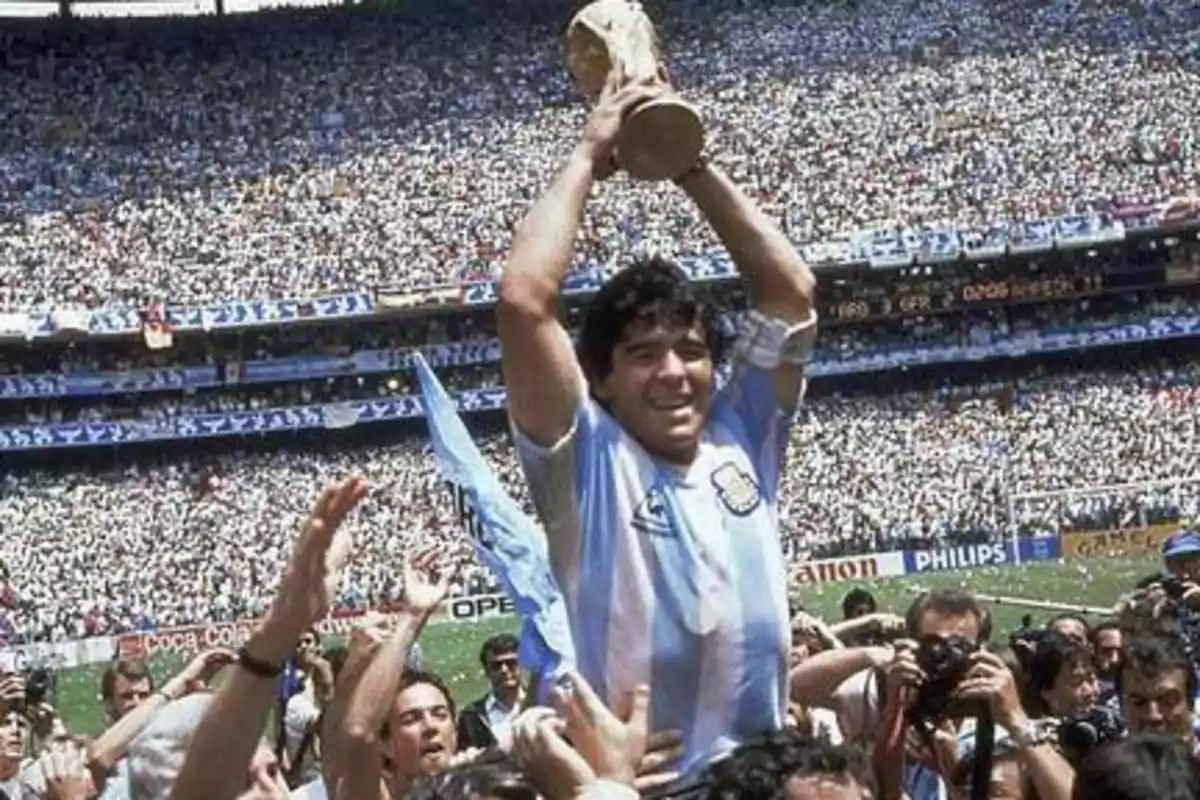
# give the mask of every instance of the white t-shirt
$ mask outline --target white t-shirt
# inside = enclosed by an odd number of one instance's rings
[[[0,791],[10,800],[23,800],[23,785],[20,772],[11,778],[6,780],[0,781]]]
[[[510,708],[505,708],[496,697],[494,693],[490,693],[485,704],[488,725],[497,740],[503,740],[508,737],[512,724],[520,714],[521,704],[519,700]]]
[[[320,710],[307,693],[301,692],[290,698],[287,703],[284,716],[284,729],[287,753],[290,760],[294,760],[308,730],[319,718]],[[301,781],[320,780],[319,764],[313,756],[313,749],[311,745],[306,749],[298,776]]]

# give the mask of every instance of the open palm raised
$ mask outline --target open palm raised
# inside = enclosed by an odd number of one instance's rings
[[[342,571],[352,555],[353,547],[352,537],[340,528],[346,516],[366,494],[367,485],[361,477],[355,476],[324,490],[302,528],[264,625],[283,640],[294,644],[307,628],[324,618],[332,607]]]
[[[453,571],[441,557],[442,549],[435,546],[420,551],[405,561],[403,572],[403,601],[409,610],[423,614],[432,613],[446,597]]]

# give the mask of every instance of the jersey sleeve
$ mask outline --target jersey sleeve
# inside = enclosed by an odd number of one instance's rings
[[[545,530],[552,569],[562,588],[568,591],[576,582],[579,566],[579,556],[586,527],[582,522],[587,512],[583,505],[585,494],[582,489],[596,473],[602,448],[599,441],[607,425],[613,424],[603,410],[588,396],[581,400],[568,429],[558,441],[547,447],[534,442],[524,434],[510,417],[510,427],[514,442],[539,519]]]
[[[784,409],[779,406],[773,372],[746,362],[737,362],[733,366],[729,379],[714,399],[711,413],[714,420],[725,427],[740,443],[749,455],[765,493],[773,502],[776,498],[781,474],[785,463],[788,431],[794,415],[794,409]],[[800,393],[802,397],[804,386],[802,382]]]

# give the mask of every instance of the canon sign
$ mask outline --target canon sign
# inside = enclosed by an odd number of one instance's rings
[[[811,585],[842,581],[857,581],[904,574],[904,558],[901,552],[897,551],[834,559],[815,560],[793,563],[788,567],[792,583],[803,585]]]
[[[878,577],[880,573],[878,562],[874,556],[858,557],[832,560],[803,562],[792,567],[793,581],[800,584],[818,584],[837,581],[862,580]]]

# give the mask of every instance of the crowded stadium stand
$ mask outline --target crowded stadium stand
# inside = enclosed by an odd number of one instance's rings
[[[320,485],[358,469],[374,488],[350,528],[367,533],[337,599],[343,610],[385,606],[397,597],[396,561],[416,543],[455,543],[472,560],[451,502],[429,459],[410,365],[417,348],[440,373],[512,494],[529,503],[505,427],[492,308],[512,228],[574,143],[586,105],[567,81],[557,38],[564,16],[558,3],[416,3],[211,19],[13,23],[0,30],[0,555],[0,642],[55,639],[259,616],[269,601],[297,519]],[[1189,519],[1200,514],[1197,383],[1200,372],[1200,214],[1169,199],[1197,191],[1198,9],[1185,2],[863,1],[852,3],[673,3],[658,10],[673,78],[705,115],[712,156],[782,224],[817,272],[822,331],[781,494],[781,537],[792,559]],[[735,327],[743,307],[731,262],[677,189],[615,178],[592,201],[564,297],[569,320],[605,277],[640,252],[674,255]],[[454,593],[495,591],[491,577],[476,567],[462,572]]]

